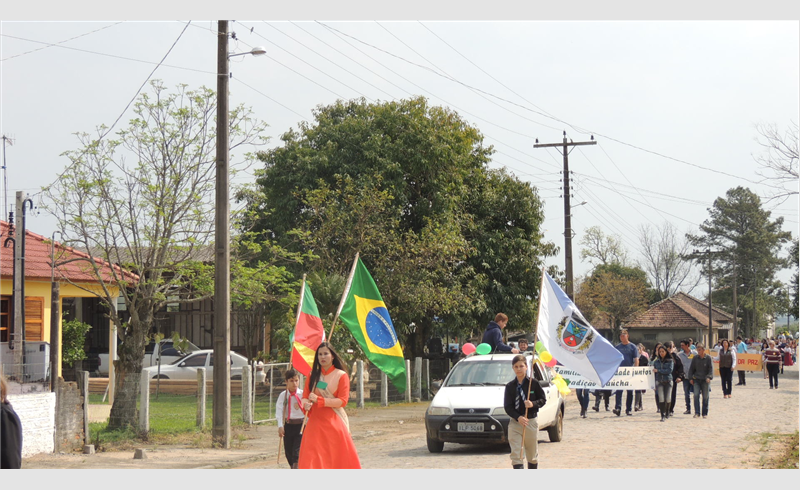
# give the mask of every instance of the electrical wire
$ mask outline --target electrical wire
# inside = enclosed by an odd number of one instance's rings
[[[105,26],[101,28],[76,36],[70,38],[56,43],[32,50],[15,55],[10,56],[6,58],[0,59],[0,62],[2,62],[36,52],[46,49],[53,46],[57,46],[70,41],[98,32],[123,23],[124,22],[118,22],[113,24]]]

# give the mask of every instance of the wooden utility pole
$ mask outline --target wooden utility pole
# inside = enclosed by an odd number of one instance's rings
[[[229,217],[230,206],[229,195],[229,164],[228,82],[229,70],[228,45],[228,21],[219,20],[218,24],[217,85],[216,183],[215,248],[214,328],[213,354],[214,358],[213,385],[213,421],[212,436],[215,444],[226,449],[230,448],[230,428],[231,424],[230,401],[230,262]]]
[[[574,300],[573,289],[572,239],[573,233],[571,226],[571,207],[570,203],[571,193],[568,161],[569,147],[585,145],[593,145],[597,143],[591,135],[590,141],[582,142],[573,142],[567,138],[564,130],[562,143],[557,143],[539,144],[537,139],[534,148],[555,147],[555,148],[562,147],[561,151],[563,156],[563,184],[565,240],[565,262],[566,284],[566,293],[571,300]]]

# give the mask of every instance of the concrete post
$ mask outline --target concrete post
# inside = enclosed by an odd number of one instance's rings
[[[85,371],[78,371],[77,376],[80,394],[83,400],[83,421],[84,445],[88,445],[91,441],[90,437],[89,420],[89,373]]]
[[[141,434],[147,434],[149,431],[149,411],[150,389],[150,379],[149,372],[144,371],[141,373],[140,388],[139,426],[139,430]]]
[[[414,397],[417,402],[421,401],[422,395],[422,357],[416,357],[414,367],[414,378],[415,384]]]
[[[425,401],[430,400],[430,362],[429,358],[424,360],[425,384],[424,386],[425,388],[423,392]]]
[[[251,378],[251,367],[248,365],[242,367],[241,392],[242,416],[243,422],[252,426],[253,422],[252,397],[251,394],[252,389]]]
[[[386,374],[381,370],[381,406],[384,407],[388,406],[388,378]]]
[[[411,367],[410,360],[406,359],[405,361],[406,375],[406,381],[405,400],[407,403],[411,403]]]
[[[358,360],[357,363],[357,408],[364,408],[364,384],[363,379],[364,365],[363,360]]]
[[[196,424],[201,429],[205,428],[206,406],[207,397],[206,390],[206,368],[197,368],[197,380],[198,384],[197,395],[197,403]]]

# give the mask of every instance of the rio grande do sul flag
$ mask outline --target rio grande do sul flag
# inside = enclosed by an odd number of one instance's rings
[[[603,386],[614,376],[623,358],[621,353],[609,342],[596,331],[583,316],[577,307],[551,277],[543,271],[537,327],[537,335],[551,355],[562,365]]]
[[[291,362],[294,369],[306,376],[310,375],[316,350],[325,337],[322,321],[319,315],[318,308],[308,285],[304,280],[296,324],[293,334]]]
[[[390,315],[373,279],[360,259],[356,259],[351,285],[347,292],[339,318],[352,334],[369,360],[385,373],[394,386],[402,393],[406,388],[406,379],[405,360]]]

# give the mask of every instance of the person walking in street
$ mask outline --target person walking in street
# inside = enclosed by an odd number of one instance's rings
[[[298,465],[299,469],[361,469],[360,461],[349,428],[349,421],[344,408],[347,404],[350,392],[350,382],[341,359],[330,344],[324,341],[317,348],[310,375],[307,379],[302,398],[307,419],[299,454]]]
[[[595,400],[595,404],[592,408],[594,411],[599,412],[599,410],[601,399],[604,400],[605,411],[609,411],[610,409],[609,405],[611,390],[601,389],[596,389],[594,392]]]
[[[747,354],[747,345],[743,340],[741,336],[737,336],[736,340],[737,342],[736,346],[736,350],[737,354]],[[737,369],[738,381],[737,386],[746,386],[746,371],[743,369]]]
[[[681,376],[682,380],[686,407],[684,414],[692,414],[691,394],[693,391],[693,387],[688,376],[688,371],[695,354],[690,350],[691,343],[691,339],[685,339],[680,342],[681,351],[677,353],[683,367],[683,376]]]
[[[576,389],[576,395],[578,399],[581,409],[580,414],[581,418],[586,418],[586,415],[589,405],[590,392],[589,389]]]
[[[305,416],[305,412],[301,402],[303,390],[299,389],[299,374],[293,369],[288,369],[284,374],[286,389],[279,396],[276,403],[276,416],[279,437],[283,439],[285,455],[290,468],[297,469],[300,449],[302,438],[301,429]]]
[[[21,469],[22,455],[22,443],[23,439],[21,423],[19,418],[7,398],[8,390],[8,386],[6,381],[2,374],[0,374],[0,469]],[[3,485],[8,485],[5,481]]]
[[[684,368],[681,360],[677,355],[675,346],[673,341],[668,341],[663,344],[673,360],[673,374],[672,372],[673,379],[670,402],[669,417],[674,416],[674,408],[676,404],[677,385],[682,382],[684,375]]]
[[[728,339],[722,339],[721,346],[717,356],[712,359],[719,362],[719,369],[721,382],[722,386],[723,398],[732,398],[732,372],[736,365],[737,361],[736,351],[732,349]]]
[[[616,345],[617,350],[623,355],[623,359],[619,367],[631,367],[638,366],[639,360],[639,350],[637,346],[629,342],[628,330],[622,329],[620,333],[620,343]],[[626,391],[626,416],[632,416],[632,407],[634,395],[633,390],[617,390],[615,398],[615,408],[613,412],[616,416],[621,416],[622,391]]]
[[[770,389],[778,389],[778,374],[783,363],[783,359],[780,350],[775,347],[775,341],[770,339],[768,348],[763,351],[763,359],[769,378]]]
[[[670,398],[672,391],[674,362],[666,347],[662,345],[658,348],[657,355],[652,364],[654,370],[656,387],[655,389],[661,411],[661,421],[664,422],[669,416]]]
[[[538,469],[538,411],[546,402],[546,394],[538,382],[532,382],[528,375],[528,363],[525,355],[516,355],[512,360],[512,366],[516,377],[506,384],[504,396],[504,410],[510,418],[508,428],[508,440],[511,451],[510,456],[513,469],[523,469],[526,459],[528,469]]]
[[[701,343],[696,343],[697,355],[693,357],[688,374],[689,380],[693,387],[694,403],[695,412],[694,417],[697,418],[701,416],[701,411],[700,398],[702,395],[702,418],[707,418],[709,407],[709,385],[713,377],[713,366],[711,357],[706,354],[704,345]]]
[[[502,331],[506,326],[508,322],[508,317],[503,313],[497,313],[494,320],[488,324],[483,335],[481,342],[488,344],[491,348],[491,353],[499,353],[503,352],[508,353],[518,354],[519,350],[503,343]]]
[[[650,357],[645,347],[641,342],[637,346],[639,350],[639,366],[647,366],[649,363]],[[636,390],[634,397],[634,411],[643,411],[643,404],[642,402],[643,396],[646,390]]]

